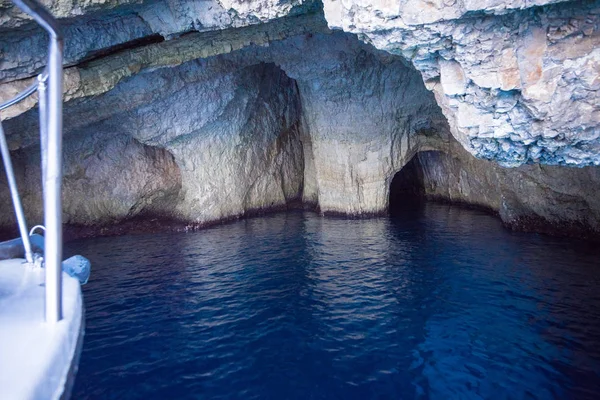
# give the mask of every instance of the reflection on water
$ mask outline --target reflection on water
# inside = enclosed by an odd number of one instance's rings
[[[193,233],[151,235],[83,240],[70,244],[70,251],[88,256],[95,267],[89,284],[83,288],[88,313],[85,343],[74,394],[75,399],[258,398],[475,398],[599,398],[600,386],[600,252],[581,242],[504,231],[497,219],[478,212],[431,204],[420,215],[362,220],[322,218],[310,213],[293,212],[246,220]]]

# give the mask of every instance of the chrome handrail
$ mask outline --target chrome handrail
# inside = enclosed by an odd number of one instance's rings
[[[19,195],[9,150],[1,120],[0,121],[0,149],[11,195],[21,238],[25,252],[25,258],[28,263],[33,264],[34,262],[32,248],[27,231],[27,226],[21,200]],[[46,156],[45,151],[46,134],[43,128],[45,125],[45,102],[45,82],[48,76],[44,74],[40,74],[35,82],[14,97],[0,104],[0,111],[18,103],[34,93],[37,88],[39,95],[40,121],[40,133],[42,145],[42,177],[44,177]],[[45,184],[42,178],[42,186]]]
[[[4,166],[16,216],[21,238],[25,252],[25,258],[28,263],[33,264],[34,262],[32,248],[27,231],[27,226],[21,200],[19,195],[9,150],[1,120],[0,121],[0,152],[2,156]],[[35,82],[19,93],[14,97],[0,104],[0,111],[8,108],[18,103],[37,91],[43,91],[43,83],[45,80],[44,74],[40,74]],[[43,97],[40,92],[40,124],[42,119],[42,109]],[[42,145],[45,142],[44,133],[42,129],[41,132]],[[43,162],[42,171],[46,163]],[[43,150],[42,157],[45,157]]]
[[[42,140],[42,153],[47,157],[42,156],[42,172],[44,199],[44,224],[46,228],[44,257],[45,271],[45,311],[46,321],[53,323],[62,319],[62,210],[61,193],[62,171],[62,121],[63,37],[58,23],[51,13],[34,0],[11,0],[23,11],[33,17],[35,21],[45,29],[50,35],[47,69],[47,90],[43,77],[36,83],[40,97],[40,116]]]
[[[23,100],[32,94],[37,90],[38,86],[38,85],[37,81],[18,94],[13,98],[6,101],[2,103],[0,103],[0,111],[1,111]]]

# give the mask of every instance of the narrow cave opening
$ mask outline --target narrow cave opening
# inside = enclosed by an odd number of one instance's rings
[[[388,209],[390,216],[397,216],[404,215],[408,212],[413,212],[422,208],[426,200],[423,168],[417,154],[399,171],[394,176],[390,185]]]

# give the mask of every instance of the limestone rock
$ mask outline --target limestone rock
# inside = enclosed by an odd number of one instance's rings
[[[596,164],[599,152],[597,58],[597,0],[576,6],[571,2],[536,8],[542,1],[411,1],[383,2],[325,1],[327,20],[313,10],[318,2],[297,0],[215,1],[176,0],[164,2],[101,2],[82,9],[81,17],[73,18],[75,10],[65,8],[71,40],[80,32],[69,54],[65,77],[65,221],[72,225],[101,226],[141,216],[160,216],[200,225],[263,210],[283,207],[300,200],[326,213],[369,215],[387,212],[391,180],[419,152],[439,193],[449,199],[483,205],[499,212],[507,224],[570,225],[596,233],[599,198],[594,194],[599,169],[530,166],[508,169],[470,156],[455,140],[475,155],[513,166],[525,162],[584,165]],[[24,194],[25,207],[32,223],[40,219],[37,113],[35,97],[2,114]],[[0,26],[2,53],[0,64],[0,99],[9,97],[30,83],[44,58],[33,51],[44,42],[25,20]],[[7,189],[0,186],[1,228],[13,223]],[[360,35],[329,31],[326,22]],[[424,154],[444,154],[449,155],[428,160]]]
[[[242,0],[218,0],[221,5],[226,9],[235,11],[235,13],[243,18],[253,18],[258,20],[264,22],[274,19],[306,12],[319,6],[319,1],[315,0],[254,0],[250,1]]]
[[[186,222],[199,224],[238,216],[254,210],[285,206],[288,202],[300,199],[304,172],[302,152],[299,95],[294,83],[272,64],[244,65],[228,64],[213,60],[208,62],[190,62],[181,66],[138,75],[91,102],[84,101],[65,105],[65,115],[79,124],[65,124],[65,170],[64,195],[65,223],[80,225],[103,225],[145,214],[168,217]],[[26,160],[17,168],[26,178],[21,188],[28,199],[39,193],[39,168],[39,153],[34,146],[19,150]],[[39,204],[28,200],[24,203],[30,220],[39,220]],[[23,128],[36,119],[23,114]],[[10,204],[7,196],[2,204]]]
[[[74,99],[102,94],[112,89],[121,81],[146,70],[179,65],[191,60],[225,54],[252,45],[268,46],[270,42],[304,34],[329,33],[321,16],[309,15],[272,22],[266,25],[223,30],[217,35],[212,32],[196,32],[166,42],[150,43],[137,47],[132,51],[123,51],[109,54],[81,65],[64,68],[64,100],[69,101]],[[0,84],[0,102],[8,100],[34,82],[34,77]],[[0,118],[7,119],[15,117],[32,108],[38,103],[35,95],[1,113]],[[18,144],[12,144],[12,148],[30,145],[29,141],[21,140]]]
[[[596,189],[600,183],[600,169],[593,167],[580,168],[551,166],[530,165],[513,168],[504,168],[492,162],[477,159],[462,149],[455,147],[451,152],[433,151],[420,152],[411,163],[416,163],[421,172],[423,187],[427,198],[477,206],[492,210],[498,214],[506,225],[518,230],[539,231],[554,234],[596,237],[600,234],[600,192]]]
[[[600,2],[518,1],[430,1],[418,0],[392,1],[324,0],[325,15],[330,26],[355,33],[378,48],[405,57],[420,71],[428,87],[436,92],[436,97],[450,123],[452,133],[467,150],[479,157],[498,161],[504,165],[514,166],[530,162],[564,165],[600,165],[600,54]],[[512,108],[505,110],[506,97],[511,97]]]
[[[266,184],[244,204],[246,179],[255,180],[236,171],[246,171],[248,167],[238,165],[244,159],[230,148],[232,142],[222,139],[234,134],[239,112],[225,119],[220,99],[213,91],[224,94],[234,89],[230,86],[194,90],[193,81],[210,79],[221,82],[227,72],[271,63],[278,64],[298,90],[295,118],[286,118],[286,125],[269,124],[272,137],[293,132],[294,141],[302,141],[302,147],[292,143],[284,153],[293,167],[288,167],[284,175],[288,181],[303,180],[302,196],[309,204],[317,204],[322,212],[359,215],[384,212],[387,204],[387,192],[391,176],[409,160],[421,143],[421,133],[447,129],[444,119],[431,94],[424,88],[418,73],[398,58],[376,50],[343,33],[306,33],[296,24],[296,35],[279,41],[268,42],[269,46],[249,46],[237,52],[222,51],[223,46],[216,46],[215,53],[194,35],[150,46],[126,57],[115,55],[79,71],[79,86],[96,97],[69,97],[65,107],[65,128],[68,135],[83,135],[109,125],[108,137],[117,126],[119,132],[133,136],[144,144],[165,148],[174,155],[182,173],[182,193],[201,193],[202,202],[186,201],[179,206],[177,214],[183,219],[201,223],[242,214],[248,209],[283,205],[297,195],[270,198],[281,191]],[[28,147],[36,143],[35,129],[37,117],[34,109],[4,123],[12,148]],[[201,126],[215,141],[209,144],[196,143],[188,149],[173,147],[169,143],[188,143],[192,131],[201,131]],[[214,182],[228,182],[243,193],[228,196],[229,205],[220,199],[212,205],[219,193]],[[279,162],[274,166],[268,165],[263,156],[250,157],[252,165],[264,164],[257,173],[286,164],[277,157],[266,157]],[[198,163],[208,156],[214,157],[200,164],[218,166],[208,172],[198,172]],[[235,110],[244,107],[245,97],[230,100],[229,107]],[[255,125],[276,111],[256,113]],[[186,79],[179,79],[177,71],[189,71],[192,65],[196,65],[194,72],[186,72]],[[260,143],[263,131],[257,128],[252,134]],[[203,55],[203,62],[186,61]],[[247,83],[239,78],[236,85],[246,87]],[[176,100],[170,93],[175,90],[181,91]],[[253,37],[246,34],[240,37],[248,40]],[[114,73],[103,67],[112,65]],[[215,119],[209,125],[204,118]],[[245,179],[239,182],[229,175]],[[271,142],[261,142],[266,149]]]
[[[61,26],[65,40],[65,65],[71,66],[154,42],[175,39],[186,33],[195,32],[218,32],[225,29],[249,26],[272,19],[289,15],[313,14],[318,11],[319,3],[312,0],[296,0],[289,5],[282,1],[279,11],[274,8],[265,8],[265,3],[257,7],[251,7],[245,12],[239,12],[229,7],[225,8],[215,0],[170,0],[160,1],[138,0],[61,1],[45,2],[55,16],[62,20]],[[0,0],[0,83],[29,78],[43,70],[47,52],[47,34],[7,0]],[[259,18],[261,12],[253,13],[253,9],[268,12],[268,17]],[[212,39],[219,40],[214,34]]]
[[[143,0],[89,0],[83,1],[61,0],[42,0],[38,1],[44,6],[58,19],[80,16],[100,10],[109,10],[122,5],[139,3]],[[20,27],[31,23],[32,18],[23,12],[9,0],[0,0],[0,29],[7,29]]]
[[[99,140],[98,136],[93,134],[66,141],[64,146],[63,219],[66,224],[77,225],[104,225],[145,213],[156,215],[171,215],[171,205],[177,200],[181,187],[181,174],[172,155],[163,149],[143,145],[129,136],[119,135]],[[13,154],[12,158],[17,177],[17,182],[29,225],[43,224],[40,155],[36,147]],[[7,185],[4,170],[0,167],[0,203],[3,211],[0,215],[0,226],[5,228],[17,226]]]

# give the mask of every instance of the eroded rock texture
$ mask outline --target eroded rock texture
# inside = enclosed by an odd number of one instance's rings
[[[586,237],[597,237],[600,233],[600,193],[597,189],[600,185],[600,169],[594,167],[572,168],[538,165],[528,165],[515,168],[504,168],[493,162],[477,159],[455,144],[453,151],[426,151],[418,153],[396,176],[390,199],[390,206],[402,210],[403,206],[414,207],[415,202],[430,200],[475,206],[498,213],[505,225],[514,229]]]
[[[120,134],[99,138],[95,133],[65,141],[64,152],[63,211],[64,223],[75,225],[104,225],[117,222],[140,214],[161,215],[168,216],[172,214],[172,204],[176,201],[181,188],[181,173],[172,155],[164,149],[144,145],[131,137]],[[30,224],[43,223],[40,160],[40,153],[35,147],[13,153],[13,162],[24,207]],[[0,216],[0,226],[5,228],[17,225],[16,223],[4,172],[0,167],[0,202],[2,209]]]
[[[64,19],[67,49],[65,76],[65,223],[82,226],[104,226],[137,217],[160,217],[198,225],[300,202],[324,212],[351,215],[381,214],[387,211],[391,180],[418,152],[432,196],[479,205],[498,211],[507,224],[520,228],[576,228],[585,234],[599,232],[598,169],[530,165],[514,169],[500,167],[525,163],[599,165],[598,2],[531,2],[456,2],[324,0],[325,18],[318,10],[322,3],[310,0],[210,0],[120,1],[52,2],[52,10]],[[31,21],[3,3],[0,21],[0,102],[31,83],[43,66],[45,38]],[[36,98],[31,98],[1,114],[15,160],[30,222],[40,221],[40,188]],[[14,224],[3,177],[0,181],[0,227]],[[359,34],[330,31],[327,25]],[[463,149],[492,161],[477,160]]]
[[[415,0],[393,1],[324,0],[325,14],[330,26],[356,33],[379,49],[402,55],[420,71],[427,86],[433,91],[450,124],[453,135],[471,154],[512,166],[528,162],[537,162],[547,164],[600,165],[600,1],[509,1],[435,1]]]
[[[509,167],[531,162],[562,165],[600,165],[600,82],[599,78],[600,62],[600,2],[547,0],[521,1],[365,0],[323,0],[325,15],[330,27],[358,34],[359,38],[389,53],[401,55],[419,70],[427,87],[435,92],[437,100],[450,124],[453,135],[470,152],[478,157],[494,160]],[[228,1],[230,7],[261,20],[268,19],[265,4],[276,3],[279,10],[295,2],[255,0],[248,2]]]
[[[385,212],[389,179],[435,131],[445,129],[445,121],[431,94],[425,89],[417,72],[399,58],[376,50],[347,34],[329,32],[319,15],[310,18],[294,19],[266,24],[262,31],[283,39],[275,41],[265,40],[254,27],[225,32],[217,38],[210,34],[192,34],[166,42],[145,45],[135,51],[113,54],[67,71],[76,71],[77,79],[67,81],[65,124],[67,138],[85,136],[92,130],[97,137],[110,137],[116,133],[130,136],[144,144],[165,149],[173,154],[182,176],[182,195],[172,206],[176,218],[201,224],[242,214],[250,210],[281,206],[300,197],[305,203],[318,206],[322,211],[356,215]],[[36,143],[37,112],[33,109],[5,122],[11,148],[28,148]],[[21,114],[31,104],[15,110]],[[232,44],[242,48],[232,52]]]
[[[84,100],[66,104],[65,154],[65,222],[75,224],[102,224],[130,218],[144,212],[196,223],[202,223],[236,216],[251,210],[284,205],[300,197],[303,179],[300,112],[297,88],[292,80],[273,64],[244,67],[209,61],[188,63],[179,67],[139,75],[92,101]],[[39,155],[33,146],[18,151],[27,157],[22,187],[27,194],[39,193],[39,170],[27,168]],[[31,129],[37,117],[33,111],[7,123],[7,131],[14,129]],[[25,203],[28,210],[37,210],[36,204]]]
[[[389,177],[410,159],[416,150],[428,142],[426,134],[446,129],[445,121],[433,97],[424,87],[416,71],[404,64],[402,60],[359,43],[355,38],[345,34],[313,35],[282,42],[280,46],[272,45],[271,54],[287,73],[296,79],[300,91],[306,128],[310,134],[311,146],[305,153],[310,160],[307,164],[304,199],[318,204],[322,212],[352,215],[380,213],[386,209]],[[291,45],[294,52],[285,51]],[[305,57],[299,58],[296,51]]]
[[[245,12],[244,4],[252,4],[253,8],[265,9],[250,2],[239,2],[240,11],[228,6],[227,2],[220,3],[215,0],[126,0],[65,1],[45,1],[54,15],[60,18],[65,39],[65,64],[76,65],[94,59],[149,43],[175,39],[184,34],[196,32],[217,32],[221,30],[249,26],[262,22],[258,18]],[[34,23],[7,0],[1,0],[0,8],[0,82],[27,78],[41,71],[45,62],[47,40],[45,32]],[[311,14],[315,12],[320,4],[316,1],[305,1],[297,0],[288,5],[285,1],[279,8],[269,8],[267,20],[287,15]],[[268,31],[263,31],[260,40],[271,39]],[[210,39],[220,40],[214,36]]]

